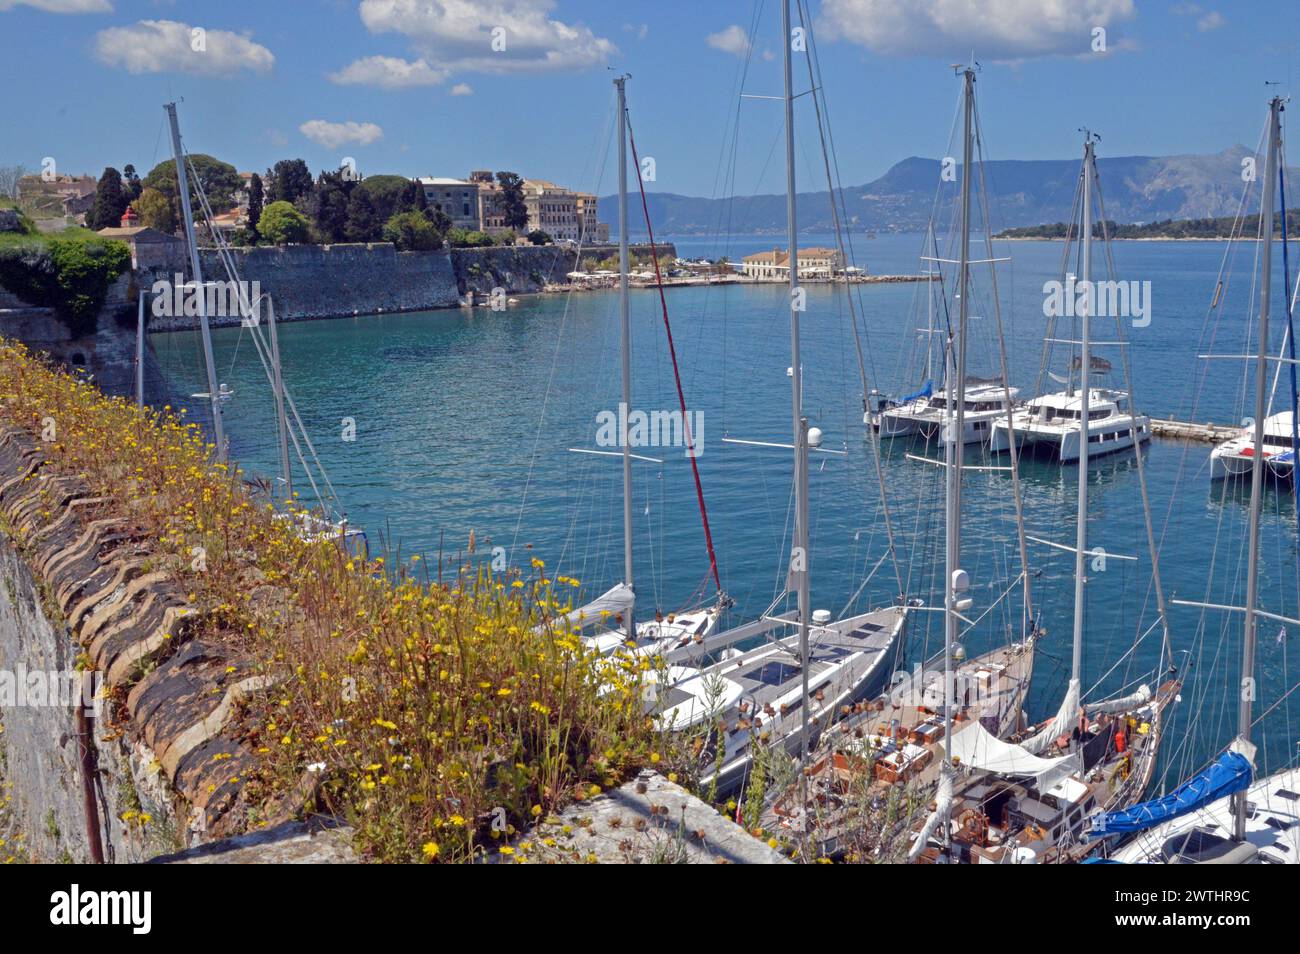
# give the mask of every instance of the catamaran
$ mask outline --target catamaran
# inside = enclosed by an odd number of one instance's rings
[[[919,393],[905,397],[896,403],[882,399],[869,417],[869,422],[882,438],[919,437],[947,444],[948,432],[943,426],[958,399],[963,405],[962,444],[984,443],[989,440],[995,422],[1006,418],[1008,409],[1017,405],[1018,389],[1006,387],[1001,381],[970,377],[960,387],[944,388],[934,393],[929,384]]]

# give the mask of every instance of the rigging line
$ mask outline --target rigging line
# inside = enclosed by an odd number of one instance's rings
[[[532,452],[522,494],[515,528],[513,532],[510,551],[512,557],[517,543],[539,452],[543,427],[558,366],[558,361],[564,341],[564,332],[567,325],[574,294],[572,286],[566,295],[550,369],[548,373],[547,384],[539,414]],[[604,151],[597,176],[597,183],[603,180],[603,174],[614,132],[617,107],[610,110]],[[586,234],[585,229],[579,240],[577,254],[579,261]]]
[[[990,264],[989,269],[992,300],[1001,366],[1004,401],[1007,410],[1008,442],[1019,555],[1022,567],[1025,619],[1031,633],[1036,627],[1036,616],[1032,597],[1031,574],[1025,528],[1018,456],[1013,423],[1012,402],[1009,383],[1009,369],[1002,318],[996,265]],[[995,259],[989,220],[988,188],[985,174],[986,163],[978,103],[972,103],[972,110],[975,134],[979,157],[980,209],[983,217],[987,259]]]
[[[1155,592],[1158,612],[1162,626],[1162,652],[1172,667],[1174,659],[1168,622],[1167,607],[1160,570],[1159,553],[1152,516],[1141,443],[1138,436],[1137,415],[1129,349],[1120,347],[1121,356],[1128,398],[1128,409],[1131,423],[1130,434],[1134,443],[1138,477],[1147,541],[1152,563],[1152,582]],[[1094,155],[1091,174],[1096,191],[1104,251],[1109,275],[1114,280],[1116,272],[1105,212],[1104,197]],[[1123,322],[1117,313],[1116,326],[1118,339],[1122,342],[1126,340]],[[1081,375],[1090,375],[1090,369],[1081,369]],[[1091,383],[1085,380],[1085,386]]]
[[[690,431],[689,414],[684,394],[665,296],[657,249],[643,179],[638,173],[637,179],[656,276],[656,281],[665,329],[683,421],[683,433],[688,443],[695,452],[691,454],[690,458],[712,575],[719,594],[722,590],[703,490],[698,467],[698,452]],[[639,170],[640,166],[630,115],[627,119],[629,142],[635,167]]]
[[[828,149],[829,115],[823,118],[822,95],[818,95],[818,77],[814,75],[811,53],[805,55],[810,83],[814,90],[813,101],[815,109],[823,160],[831,201],[831,208],[837,244],[844,255],[845,244],[839,207],[835,200],[836,180],[832,177],[830,154]],[[888,546],[900,598],[904,597],[902,574],[898,562],[894,532],[883,466],[880,458],[879,435],[866,421],[868,440],[872,448],[872,457],[880,492],[881,506]],[[862,406],[864,413],[868,410],[868,398],[869,386],[860,331],[858,325],[858,314],[854,306],[854,296],[846,278],[845,287],[862,390]],[[805,13],[803,0],[798,2],[800,17],[809,38],[809,50],[814,48],[811,26],[804,22]]]
[[[1300,533],[1300,480],[1295,479],[1296,471],[1300,469],[1300,403],[1297,392],[1296,352],[1292,319],[1292,303],[1289,295],[1290,289],[1286,202],[1285,195],[1285,158],[1281,140],[1276,147],[1279,154],[1277,158],[1280,198],[1281,236],[1282,260],[1284,281],[1282,287],[1283,301],[1286,317],[1286,343],[1289,358],[1294,362],[1289,365],[1290,397],[1289,409],[1291,421],[1293,464],[1293,498],[1296,503],[1297,532]],[[1267,216],[1270,233],[1272,229],[1272,209]],[[1269,294],[1266,288],[1263,293]]]

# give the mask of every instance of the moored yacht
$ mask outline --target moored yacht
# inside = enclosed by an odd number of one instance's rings
[[[1263,457],[1267,474],[1277,479],[1290,479],[1294,472],[1295,456],[1293,444],[1293,413],[1286,411],[1268,416],[1264,423]],[[1216,446],[1211,453],[1210,478],[1216,480],[1248,476],[1252,470],[1255,450],[1252,428],[1243,428],[1236,436]]]
[[[990,448],[995,451],[1007,451],[1010,434],[1014,431],[1018,449],[1047,451],[1065,463],[1079,460],[1084,400],[1078,389],[1048,394],[1032,399],[1013,412],[1010,425],[1004,417],[993,420],[991,427]],[[1090,387],[1087,402],[1089,457],[1095,457],[1132,448],[1136,442],[1146,442],[1151,436],[1150,417],[1131,411],[1129,395],[1123,391]]]
[[[952,410],[956,400],[955,389],[946,388],[931,394],[928,389],[896,403],[885,399],[880,401],[875,411],[868,413],[868,423],[882,438],[918,437],[947,443],[944,429],[945,415]],[[962,435],[962,444],[982,443],[988,441],[994,421],[1007,418],[1008,406],[1014,407],[1018,394],[1018,389],[1005,387],[1001,382],[972,378],[966,381]]]

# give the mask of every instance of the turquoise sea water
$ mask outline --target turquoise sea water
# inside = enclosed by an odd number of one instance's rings
[[[284,375],[351,521],[366,527],[374,548],[385,543],[436,568],[439,551],[454,563],[473,532],[481,559],[500,545],[517,566],[535,554],[594,594],[622,577],[621,470],[618,459],[569,452],[596,446],[597,413],[616,410],[620,391],[617,295],[526,296],[505,312],[452,310],[281,325]],[[701,470],[724,587],[736,600],[732,622],[754,618],[779,594],[789,531],[792,455],[788,451],[723,444],[722,437],[789,443],[791,435],[787,293],[781,285],[670,289],[667,296],[688,403],[705,416]],[[806,413],[838,454],[814,457],[811,478],[813,603],[834,611],[892,601],[900,586],[886,556],[880,489],[861,419],[859,375],[843,286],[810,285],[802,335]],[[1129,330],[1137,405],[1150,414],[1239,423],[1249,405],[1245,362],[1198,360],[1197,353],[1245,353],[1254,247],[1238,247],[1221,320],[1205,324],[1226,247],[1208,243],[1116,243],[1116,278],[1151,282],[1152,322]],[[1130,454],[1095,465],[1090,489],[1090,542],[1114,555],[1089,574],[1084,687],[1117,692],[1153,670],[1160,649],[1135,462]],[[1155,441],[1144,456],[1167,596],[1230,603],[1244,598],[1246,493],[1207,481],[1208,446]],[[707,562],[689,463],[681,448],[638,449],[663,461],[635,466],[636,576],[643,610],[682,608],[706,592]],[[1189,676],[1163,752],[1171,778],[1200,766],[1235,732],[1241,617],[1174,606],[1172,640]],[[963,551],[977,599],[967,645],[973,654],[1019,631],[1022,596],[1006,591],[1019,570],[1012,533],[1010,476],[1000,471],[973,471],[965,478]],[[933,606],[942,554],[942,469],[905,456],[938,454],[938,448],[886,446],[882,463],[905,591]],[[1013,384],[1032,393],[1044,344],[1043,282],[1060,277],[1060,244],[1026,242],[997,245],[999,288]],[[925,284],[896,284],[854,288],[864,318],[866,363],[872,386],[895,393],[917,389],[916,328],[926,326]],[[225,415],[232,453],[250,473],[273,474],[278,466],[270,390],[244,331],[214,332],[219,378],[236,389]],[[1034,595],[1046,630],[1028,710],[1037,719],[1056,709],[1069,671],[1073,554],[1033,545]],[[637,290],[633,295],[634,357],[633,406],[647,411],[677,407],[657,294]],[[1263,603],[1273,612],[1297,616],[1296,513],[1289,489],[1267,495],[1264,520]],[[1027,525],[1034,536],[1073,544],[1077,469],[1027,459],[1021,469]],[[1257,715],[1276,703],[1297,679],[1287,657],[1298,634],[1279,641],[1277,624],[1264,623],[1260,631]],[[197,335],[180,333],[152,337],[180,404],[203,387]],[[876,273],[918,273],[921,236],[854,237],[857,261]],[[996,370],[991,293],[986,265],[976,272],[970,339],[971,373]],[[1294,758],[1296,696],[1266,715],[1256,732],[1270,768]],[[738,257],[782,240],[748,236],[725,239],[676,239],[678,254]],[[938,614],[921,612],[912,628],[909,658],[919,658],[942,642]],[[343,418],[356,421],[356,441],[341,439]],[[831,244],[830,236],[806,236],[801,244]],[[1113,325],[1094,336],[1114,341]]]

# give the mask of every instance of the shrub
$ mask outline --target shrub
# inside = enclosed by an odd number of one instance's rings
[[[488,247],[494,244],[493,239],[485,233],[478,231],[470,231],[458,228],[453,228],[447,234],[447,241],[453,248],[476,247]]]
[[[392,242],[400,251],[426,251],[441,248],[444,238],[437,228],[422,212],[410,211],[392,215],[385,224],[382,233],[385,241]]]
[[[381,558],[363,560],[329,539],[306,539],[267,502],[251,497],[240,470],[214,463],[200,430],[169,413],[140,408],[48,367],[21,346],[0,340],[0,422],[39,435],[46,417],[58,421],[58,440],[41,444],[49,472],[80,475],[93,495],[112,498],[111,506],[155,548],[149,560],[173,578],[196,611],[186,636],[221,642],[251,657],[281,680],[239,709],[235,729],[261,761],[243,780],[249,805],[287,800],[308,810],[323,808],[348,818],[366,857],[389,861],[468,860],[507,830],[522,829],[565,803],[617,783],[654,757],[659,738],[642,710],[640,679],[648,660],[607,660],[590,654],[561,620],[578,588],[577,580],[548,576],[542,560],[502,576],[468,565],[442,582],[419,582],[416,557],[398,569]],[[207,563],[200,573],[192,565],[192,547],[204,547]]]
[[[110,284],[131,266],[130,250],[124,242],[95,238],[91,232],[84,237],[74,232],[39,240],[0,247],[0,286],[34,305],[51,308],[75,338],[93,333]]]
[[[541,229],[537,229],[529,232],[526,237],[530,244],[536,246],[553,244],[553,239],[548,233]]]

